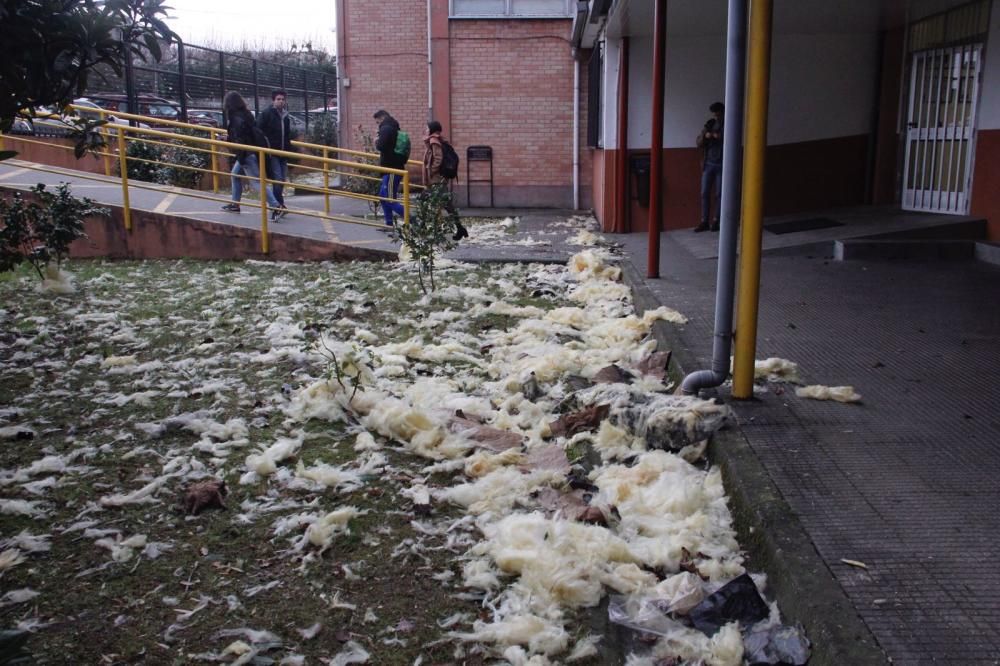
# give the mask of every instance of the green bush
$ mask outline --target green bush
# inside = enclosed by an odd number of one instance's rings
[[[374,196],[379,194],[381,180],[373,171],[364,171],[346,175],[343,181],[342,189],[349,192]],[[355,137],[361,150],[368,153],[375,153],[374,138],[360,123],[356,130]],[[378,165],[378,157],[373,155],[369,158],[358,157],[355,161],[363,164]],[[380,205],[378,201],[368,200],[369,208],[372,213],[377,213]]]
[[[452,203],[452,194],[445,183],[437,183],[418,196],[415,209],[411,214],[409,224],[397,224],[393,231],[393,239],[402,242],[413,260],[417,263],[419,283],[424,294],[428,291],[424,281],[424,276],[428,276],[431,291],[436,289],[433,272],[435,257],[440,252],[450,250],[457,245],[453,237],[458,227],[459,219],[457,212]]]
[[[192,149],[190,144],[185,144],[178,142],[173,147],[162,149],[162,159],[169,164],[161,167],[157,175],[158,182],[197,190],[205,174],[201,171],[186,167],[193,167],[199,169],[211,169],[211,153]],[[179,129],[174,133],[178,135],[203,137],[204,134],[195,130]]]
[[[309,126],[307,133],[307,141],[310,143],[336,147],[338,144],[338,123],[335,117],[332,113],[319,113],[311,116]]]
[[[20,193],[15,193],[11,199],[0,199],[0,272],[8,272],[26,260],[30,264],[41,279],[45,279],[46,269],[54,262],[57,271],[68,255],[71,243],[84,235],[83,220],[90,215],[109,215],[109,210],[98,206],[89,198],[78,199],[72,196],[69,185],[63,183],[56,187],[55,193],[49,192],[44,184],[39,184],[30,190],[37,198],[39,202],[26,202]]]
[[[159,162],[163,160],[163,151],[160,146],[142,141],[133,141],[126,146],[127,168],[128,179],[159,183],[164,182],[160,173],[161,169]]]

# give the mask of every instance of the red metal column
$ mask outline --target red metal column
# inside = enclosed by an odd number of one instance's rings
[[[629,222],[630,188],[628,169],[628,116],[629,60],[629,37],[622,37],[620,45],[620,60],[618,102],[617,108],[618,122],[617,144],[618,148],[617,176],[618,184],[617,192],[618,196],[616,222],[614,231],[624,233],[631,231]]]
[[[664,92],[667,0],[655,0],[654,33],[653,52],[654,56],[653,67],[652,126],[650,175],[650,197],[648,231],[648,255],[647,278],[659,278],[659,252],[662,209],[662,179],[664,108]]]

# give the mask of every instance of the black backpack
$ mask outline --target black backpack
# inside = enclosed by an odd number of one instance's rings
[[[447,179],[454,179],[458,177],[459,161],[459,156],[449,142],[441,140],[442,150],[442,159],[440,167],[440,174]]]

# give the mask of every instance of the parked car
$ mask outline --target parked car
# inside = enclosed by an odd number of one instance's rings
[[[100,111],[102,107],[85,98],[80,98],[73,101],[74,105],[81,108],[74,109],[71,114],[58,114],[53,107],[42,106],[35,108],[31,115],[24,115],[16,118],[12,130],[16,133],[42,136],[63,137],[69,136],[78,129],[78,122],[81,118],[87,120],[99,120],[101,116]],[[108,122],[109,127],[116,125],[127,125],[128,121],[116,117],[112,114],[106,114],[105,118]],[[140,127],[149,128],[148,124],[140,123]]]
[[[129,101],[126,95],[118,93],[97,93],[88,94],[87,98],[108,111],[118,111],[124,113],[133,113],[159,119],[178,121],[180,116],[180,108],[177,103],[157,96],[143,94],[137,95],[137,109],[133,110],[129,108]]]
[[[188,122],[192,124],[202,125],[219,128],[225,126],[223,111],[218,109],[211,109],[203,108],[193,109],[189,108],[187,112],[188,114]]]

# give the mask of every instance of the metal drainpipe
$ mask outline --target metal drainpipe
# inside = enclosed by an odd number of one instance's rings
[[[579,125],[580,123],[580,63],[575,52],[574,54],[573,61],[574,72],[573,95],[573,154],[572,158],[573,170],[572,178],[573,190],[573,206],[574,210],[580,209],[580,175],[579,171],[580,157]]]
[[[428,122],[434,120],[433,103],[433,68],[432,45],[432,0],[427,0],[426,6],[427,14],[427,81],[428,97],[427,101],[428,113],[427,118]]]
[[[662,224],[662,213],[663,191],[662,184],[664,105],[664,89],[666,42],[667,0],[655,0],[654,13],[653,75],[652,123],[650,161],[650,198],[648,210],[648,233],[647,278],[659,278],[660,242],[660,231]]]
[[[700,389],[721,385],[729,377],[733,322],[733,311],[736,273],[736,253],[741,195],[742,157],[747,20],[749,0],[729,0],[728,7],[725,110],[723,156],[719,249],[712,365],[711,370],[701,370],[688,374],[681,383],[681,390],[685,395],[697,394]]]

